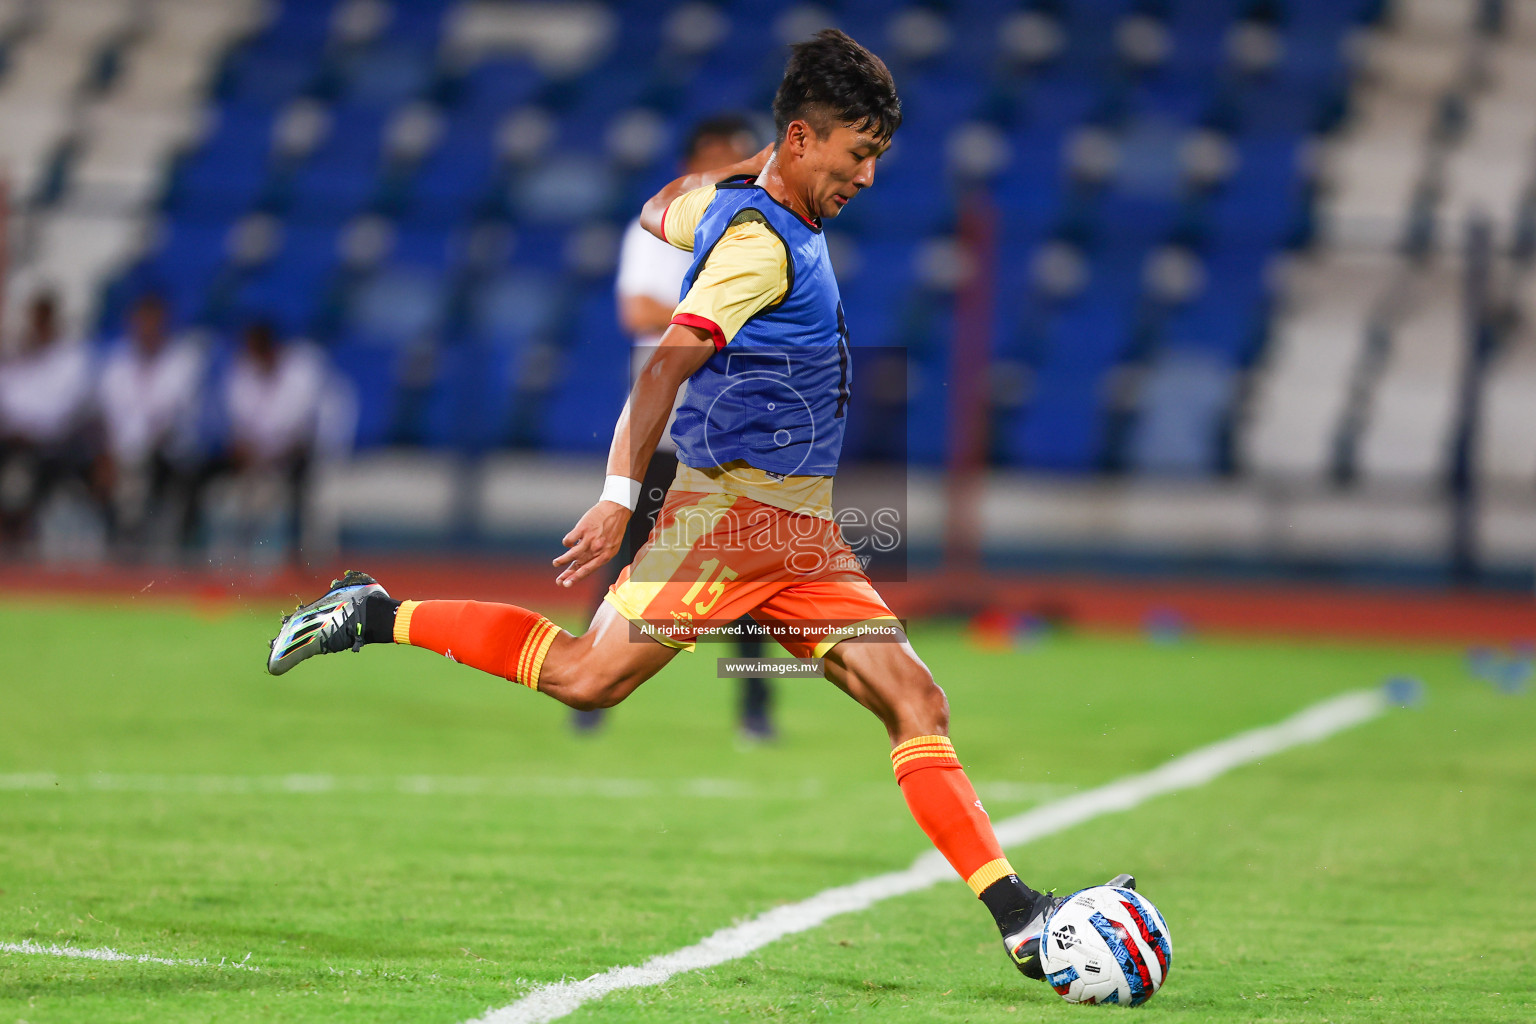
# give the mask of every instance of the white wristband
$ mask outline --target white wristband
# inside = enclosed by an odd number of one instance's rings
[[[619,503],[632,512],[636,508],[642,486],[641,482],[621,475],[607,475],[600,499]]]

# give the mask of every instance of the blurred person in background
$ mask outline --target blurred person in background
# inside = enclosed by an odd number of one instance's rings
[[[170,335],[166,302],[158,293],[146,293],[137,300],[129,315],[129,335],[114,345],[103,361],[96,397],[102,439],[94,473],[95,487],[106,511],[110,539],[122,553],[133,553],[150,540],[153,527],[154,539],[189,546],[195,524],[195,492],[205,461],[199,448],[199,424],[207,366],[206,352],[195,337]]]
[[[27,321],[14,354],[0,362],[0,544],[28,542],[35,532],[37,515],[56,489],[71,480],[84,480],[87,461],[82,433],[91,395],[92,367],[88,348],[63,333],[57,296],[46,288],[34,294],[27,308]]]
[[[631,378],[638,376],[671,321],[693,255],[668,244],[644,229],[638,216],[628,224],[622,242],[615,284],[620,326],[633,340]],[[679,165],[683,174],[700,173],[744,161],[761,147],[751,122],[744,115],[726,113],[702,121],[689,133]],[[634,516],[630,519],[621,555],[610,564],[609,583],[616,581],[619,569],[631,559],[650,534],[678,465],[669,422],[648,468]],[[750,740],[771,740],[775,733],[769,713],[771,695],[767,681],[759,676],[742,679],[739,701],[739,724],[742,736]],[[765,639],[756,621],[746,616],[736,624],[742,631],[738,649],[742,658],[762,658]],[[605,710],[573,711],[572,722],[578,730],[592,730],[602,723]]]
[[[220,395],[227,431],[223,456],[213,464],[211,474],[225,474],[230,485],[225,496],[236,542],[249,552],[264,524],[276,521],[290,557],[298,559],[303,539],[304,512],[315,455],[327,374],[326,360],[314,345],[298,341],[281,342],[271,321],[257,319],[246,326],[238,354],[224,374]]]

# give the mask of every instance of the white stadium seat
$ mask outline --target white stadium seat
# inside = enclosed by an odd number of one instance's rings
[[[33,45],[90,56],[114,36],[128,30],[134,22],[137,5],[130,0],[49,0],[38,4],[40,27],[31,39]]]
[[[1293,266],[1288,274],[1287,301],[1275,324],[1269,354],[1255,381],[1251,399],[1238,434],[1239,463],[1249,471],[1264,477],[1318,481],[1326,478],[1333,461],[1334,446],[1347,410],[1355,370],[1365,346],[1370,319],[1398,269],[1398,261],[1389,254],[1368,253],[1362,256],[1336,256],[1313,266]]]
[[[72,171],[69,196],[96,209],[126,211],[141,208],[159,192],[171,155],[195,136],[202,118],[197,110],[162,111],[127,108],[115,103],[105,103],[91,110],[89,140]]]
[[[1456,83],[1466,67],[1467,55],[1463,47],[1451,44],[1443,37],[1408,37],[1378,33],[1371,36],[1363,43],[1361,68],[1377,86],[1398,94],[1426,95],[1435,97]]]
[[[1426,166],[1425,142],[1434,116],[1434,103],[1425,97],[1406,96],[1378,89],[1370,91],[1357,99],[1355,116],[1342,136],[1330,144],[1325,152],[1322,175],[1325,188],[1321,213],[1322,227],[1327,239],[1338,244],[1389,246],[1400,240],[1412,197]]]
[[[123,266],[141,247],[144,229],[141,217],[106,216],[67,208],[45,215],[36,226],[36,234],[28,276],[56,287],[64,301],[67,314],[77,323],[90,322],[101,285],[108,276]]]
[[[24,200],[32,195],[43,178],[50,160],[59,146],[70,134],[73,121],[69,108],[61,104],[13,105],[4,103],[4,96],[0,93],[0,172],[4,175],[13,200]]]
[[[1493,360],[1484,379],[1474,458],[1478,480],[1492,488],[1529,493],[1536,484],[1536,336],[1526,332]]]
[[[1448,478],[1460,394],[1468,347],[1458,268],[1453,267],[1418,273],[1405,293],[1410,307],[1391,327],[1389,352],[1382,371],[1365,401],[1365,418],[1357,453],[1357,469],[1365,482],[1431,488],[1443,485]]]
[[[1394,29],[1408,35],[1445,39],[1463,36],[1471,32],[1478,16],[1481,0],[1395,0],[1391,5],[1391,23]]]

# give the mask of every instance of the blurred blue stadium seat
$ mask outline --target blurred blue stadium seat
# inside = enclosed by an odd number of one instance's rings
[[[158,291],[164,295],[177,322],[186,323],[201,316],[206,306],[210,289],[225,267],[228,227],[225,223],[169,222],[164,226],[164,241],[157,251],[143,262],[133,276],[139,288]]]
[[[359,448],[373,447],[389,442],[396,411],[397,382],[394,354],[371,344],[350,339],[345,339],[329,347],[328,354],[337,368],[355,387],[358,401],[358,419],[355,442]]]
[[[166,207],[168,212],[181,217],[227,222],[249,210],[261,196],[269,180],[269,156],[275,113],[270,107],[248,103],[226,103],[218,110],[215,128],[207,141],[176,168],[167,194]]]
[[[1231,365],[1219,355],[1188,349],[1169,349],[1162,352],[1149,368],[1138,401],[1138,414],[1130,441],[1129,461],[1135,470],[1158,474],[1195,476],[1212,474],[1219,471],[1223,420],[1230,410],[1236,379]]]
[[[358,286],[349,299],[345,322],[350,333],[361,339],[383,345],[405,345],[441,329],[446,315],[446,278],[441,271],[433,268],[393,264],[379,270]]]
[[[456,222],[472,216],[496,180],[499,166],[495,143],[496,123],[493,119],[459,115],[450,122],[440,142],[417,170],[407,185],[405,204],[407,209],[423,217],[448,222]]]
[[[507,348],[489,345],[460,345],[441,349],[438,354],[436,379],[429,390],[423,417],[423,442],[430,445],[454,448],[472,453],[482,452],[505,445],[509,439],[511,415],[516,387],[514,353]]]
[[[334,283],[333,276],[339,260],[336,228],[329,226],[291,224],[286,227],[281,248],[267,264],[257,270],[241,283],[234,296],[232,314],[237,321],[268,318],[282,331],[293,334],[309,334]]]
[[[540,433],[543,443],[558,450],[593,453],[607,452],[612,439],[613,427],[628,392],[630,367],[630,342],[617,328],[615,301],[611,287],[596,286],[578,301],[569,344],[561,352],[560,367],[544,413]]]
[[[1003,449],[1013,463],[1035,470],[1082,473],[1097,468],[1102,455],[1104,426],[1099,395],[1099,378],[1090,374],[1062,374],[1037,376],[1037,396],[1019,421],[1015,435],[1004,440]]]
[[[296,220],[337,222],[359,212],[376,193],[382,161],[382,136],[385,120],[385,113],[371,107],[342,104],[332,110],[328,135],[294,176],[288,187],[288,215]]]
[[[518,348],[534,337],[551,335],[557,328],[561,309],[560,294],[552,275],[546,271],[514,268],[493,276],[477,284],[469,298],[469,330],[473,338],[511,348]]]

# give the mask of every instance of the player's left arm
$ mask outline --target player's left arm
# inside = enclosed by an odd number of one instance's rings
[[[674,323],[667,329],[639,375],[615,427],[607,465],[607,476],[642,482],[651,457],[657,447],[673,407],[678,388],[715,353],[715,346],[708,330]],[[562,541],[567,550],[552,561],[561,571],[557,579],[558,585],[569,587],[609,561],[619,549],[632,511],[625,504],[603,498],[587,511]]]
[[[647,201],[642,210],[640,220],[642,227],[661,240],[678,246],[676,231],[670,238],[664,223],[668,208],[675,200],[689,193],[735,177],[746,175],[756,178],[763,170],[773,152],[773,144],[769,144],[756,154],[737,163],[683,176],[674,180]],[[687,230],[688,244],[678,247],[691,249],[691,225]],[[702,205],[698,212],[702,213]]]

